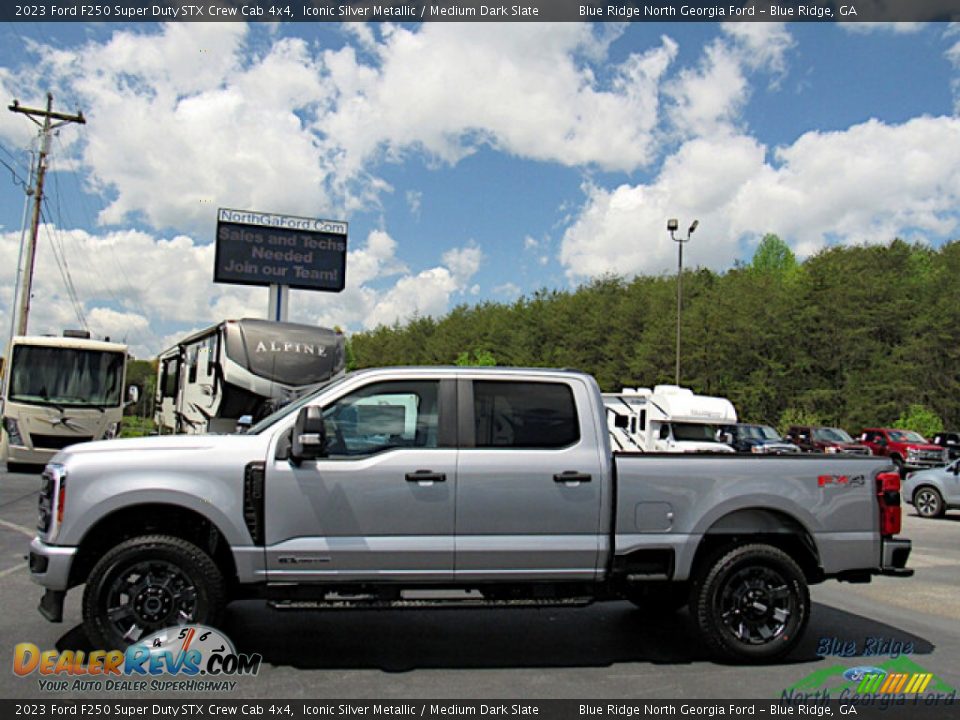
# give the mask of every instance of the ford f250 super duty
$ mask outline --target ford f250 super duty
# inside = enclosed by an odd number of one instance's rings
[[[864,583],[877,574],[908,576],[909,540],[894,537],[900,530],[899,477],[885,459],[823,456],[770,457],[612,454],[599,387],[590,375],[566,371],[489,368],[392,368],[352,372],[238,435],[170,436],[88,443],[62,450],[44,471],[38,534],[30,546],[31,577],[46,588],[39,610],[51,622],[62,621],[65,593],[85,583],[82,606],[85,631],[95,647],[122,648],[159,629],[186,623],[216,624],[226,603],[237,598],[264,598],[277,608],[422,607],[435,603],[510,607],[626,599],[657,613],[690,604],[690,615],[713,652],[738,661],[770,660],[788,653],[800,639],[810,615],[809,585],[829,578]]]

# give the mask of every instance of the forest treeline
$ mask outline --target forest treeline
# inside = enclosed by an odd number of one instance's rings
[[[909,411],[931,413],[949,429],[960,429],[960,243],[952,242],[937,249],[896,240],[884,245],[827,248],[799,263],[779,237],[765,236],[751,261],[721,273],[699,268],[683,272],[681,383],[700,393],[730,397],[742,419],[778,425],[799,421],[837,425],[854,432],[865,426],[894,424]],[[485,302],[475,306],[458,306],[443,318],[417,317],[406,323],[354,334],[349,345],[354,367],[417,364],[486,364],[574,368],[595,374],[604,392],[675,381],[676,277],[667,275],[628,278],[605,276],[571,291],[543,290],[509,303]]]

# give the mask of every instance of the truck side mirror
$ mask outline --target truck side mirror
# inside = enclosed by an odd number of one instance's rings
[[[317,406],[304,406],[298,413],[293,430],[292,445],[290,453],[290,462],[299,467],[304,460],[310,460],[322,457],[325,451],[326,441],[325,425],[321,408]]]
[[[140,392],[139,387],[135,385],[128,386],[128,400],[127,405],[135,405],[138,403],[140,396]]]

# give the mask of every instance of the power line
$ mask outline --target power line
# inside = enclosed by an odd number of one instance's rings
[[[124,266],[121,262],[112,243],[107,242],[106,247],[117,269],[125,282],[126,287],[122,288],[128,293],[128,299],[135,309],[144,319],[148,320],[150,316],[146,309],[139,300],[139,295]],[[105,281],[100,271],[101,267],[94,262],[91,267],[92,271],[98,278],[102,287],[114,302],[121,308],[127,307],[127,303],[116,294],[108,281]],[[83,214],[85,215],[87,224],[91,226],[95,224],[90,204],[82,188],[78,188],[78,196]],[[60,200],[62,193],[58,174],[53,174],[54,185],[57,202],[58,224],[59,228],[68,226],[63,222]],[[133,335],[143,341],[149,340],[148,336],[135,325],[132,329]],[[62,154],[66,155],[66,149],[58,135],[54,135]],[[81,256],[85,255],[82,249],[78,248],[76,238],[72,235],[68,235]],[[73,225],[73,220],[68,217],[67,221]]]
[[[49,219],[42,213],[44,222],[44,230],[47,234],[54,257],[68,296],[78,320],[85,330],[89,330],[82,304],[79,299],[69,268],[63,246],[62,237],[58,238],[56,233],[52,232]]]

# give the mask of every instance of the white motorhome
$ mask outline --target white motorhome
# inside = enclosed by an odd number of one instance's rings
[[[2,426],[0,430],[0,457],[11,470],[44,464],[59,450],[72,444],[115,437],[119,432],[124,405],[123,393],[127,358],[127,345],[89,339],[89,333],[67,330],[62,337],[38,336],[14,336],[8,349],[5,374],[2,385]]]
[[[159,434],[233,433],[239,420],[245,416],[255,419],[266,415],[273,409],[311,391],[343,372],[345,365],[345,339],[341,332],[321,327],[248,318],[224,321],[185,338],[159,355],[155,418]]]
[[[690,389],[672,385],[658,385],[651,390],[647,388],[625,388],[619,393],[608,393],[603,395],[608,427],[614,449],[624,451],[691,453],[713,452],[730,453],[734,450],[720,440],[721,426],[737,423],[736,412],[731,402],[725,398],[697,395]]]

